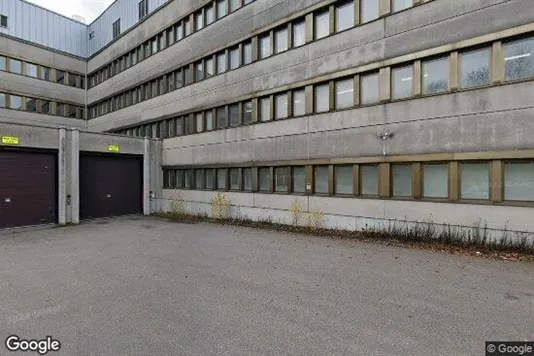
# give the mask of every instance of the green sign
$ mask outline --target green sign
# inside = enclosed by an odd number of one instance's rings
[[[108,151],[111,152],[120,152],[120,146],[118,145],[112,144],[108,146]]]

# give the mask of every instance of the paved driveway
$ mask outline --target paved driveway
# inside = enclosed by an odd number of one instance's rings
[[[114,355],[164,356],[185,355],[274,355],[484,355],[484,340],[534,340],[534,264],[494,261],[356,242],[207,224],[176,224],[153,218],[122,218],[108,221],[93,222],[79,226],[0,236],[0,338],[15,334],[25,339],[36,339],[50,335],[62,342],[62,350],[48,355]],[[0,344],[0,355],[17,355]]]

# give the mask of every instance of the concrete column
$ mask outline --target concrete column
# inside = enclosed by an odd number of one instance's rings
[[[70,166],[70,180],[71,186],[70,191],[70,195],[71,223],[76,224],[80,223],[80,200],[79,177],[79,131],[74,129],[73,129],[71,133],[70,148],[71,159]]]
[[[389,198],[391,193],[391,165],[388,163],[380,163],[379,168],[379,196],[383,198]]]
[[[67,147],[66,128],[59,128],[58,170],[58,225],[65,225],[67,221],[66,220],[66,216],[67,200],[66,196],[67,188],[66,190],[67,180]]]
[[[413,94],[416,98],[421,96],[422,92],[422,84],[421,86],[422,78],[422,65],[420,60],[416,60],[414,64],[413,71],[413,77],[412,81],[413,85]]]
[[[380,102],[386,102],[390,100],[391,98],[391,70],[390,66],[385,68],[381,68],[379,72],[379,84]]]
[[[148,138],[144,138],[144,146],[143,169],[143,215],[150,215],[150,207],[151,203],[150,194],[150,152],[150,141]]]
[[[314,108],[314,92],[313,85],[307,85],[305,88],[305,111],[307,115],[309,115],[313,114]]]
[[[389,0],[379,0],[379,13],[380,17],[388,16],[391,12],[391,1]]]
[[[354,82],[353,86],[354,92],[353,98],[354,104],[355,107],[360,105],[360,75],[355,75],[353,80]]]
[[[503,202],[503,193],[504,189],[503,188],[504,184],[503,179],[503,164],[501,160],[495,160],[491,161],[490,170],[491,179],[490,180],[490,189],[491,201],[496,202]]]
[[[353,166],[353,195],[355,196],[359,196],[360,188],[359,184],[360,180],[360,171],[358,163]]]
[[[313,13],[311,13],[305,16],[305,26],[306,30],[305,35],[306,43],[312,42],[313,41],[314,33],[314,20]]]
[[[329,196],[335,195],[335,166],[333,165],[329,165],[328,168],[328,195],[331,195]]]
[[[501,40],[493,43],[492,51],[492,55],[491,66],[492,66],[491,75],[492,84],[500,84],[504,82],[505,76],[504,67],[505,69],[505,59],[503,46]]]
[[[449,88],[447,88],[451,91],[457,91],[459,87],[459,55],[457,51],[451,53],[449,61]]]
[[[421,171],[422,173],[422,168],[421,163],[414,163],[412,166],[412,194],[414,199],[421,199],[422,195],[422,180],[421,178],[422,176]]]
[[[453,161],[449,163],[449,200],[454,201],[458,200],[460,195],[459,172],[459,164],[457,161]]]

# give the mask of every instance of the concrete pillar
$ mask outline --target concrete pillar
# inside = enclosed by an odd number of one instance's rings
[[[147,137],[144,140],[144,146],[143,169],[143,215],[150,215],[150,210],[151,202],[150,191],[151,187],[150,182],[150,141]]]
[[[58,170],[58,224],[62,225],[66,224],[66,216],[67,200],[66,196],[67,174],[67,157],[66,128],[59,128]]]
[[[71,159],[70,166],[70,195],[71,223],[76,224],[80,223],[80,190],[79,185],[80,181],[79,168],[79,139],[80,135],[78,130],[73,129],[71,133],[70,148],[70,155]]]

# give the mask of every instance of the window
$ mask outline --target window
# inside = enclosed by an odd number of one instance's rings
[[[176,119],[176,136],[180,136],[184,135],[184,121],[182,117]]]
[[[239,115],[239,105],[237,104],[236,104],[229,105],[230,127],[231,126],[236,126],[240,124]]]
[[[323,38],[329,35],[330,32],[329,27],[330,29],[329,13],[328,11],[320,13],[314,15],[314,36],[315,40]]]
[[[260,121],[267,121],[271,120],[271,111],[270,98],[268,97],[264,97],[266,98],[262,98],[259,100],[260,112]]]
[[[217,0],[217,18],[219,18],[219,19],[227,15],[227,5],[226,0]]]
[[[196,81],[200,81],[204,79],[204,73],[203,62],[201,61],[199,62],[197,62],[195,66],[196,71],[195,72],[195,79]]]
[[[193,83],[193,78],[192,71],[190,66],[188,66],[184,68],[184,71],[185,85],[188,85]]]
[[[37,99],[28,97],[26,97],[26,111],[31,112],[36,112],[37,110]]]
[[[0,70],[5,71],[6,69],[6,57],[2,56],[0,56]]]
[[[141,19],[147,15],[148,13],[148,0],[141,0],[138,4],[138,9],[139,19]]]
[[[171,26],[167,31],[167,42],[168,46],[170,46],[175,42],[174,27],[175,26]]]
[[[37,65],[30,63],[26,63],[26,75],[36,78],[37,78],[38,74]]]
[[[42,100],[40,100],[40,104],[41,108],[40,112],[44,114],[52,114],[51,109],[51,105],[50,101]],[[95,116],[97,115],[92,115]]]
[[[335,194],[353,194],[353,166],[335,166]]]
[[[154,37],[151,41],[151,53],[153,54],[157,53],[159,49],[158,46],[158,42],[157,37]]]
[[[226,108],[224,107],[219,107],[216,112],[217,114],[217,129],[221,129],[226,127]]]
[[[259,191],[264,192],[269,192],[270,190],[270,186],[271,178],[270,169],[268,168],[259,168],[258,172],[259,186]]]
[[[411,7],[413,6],[413,0],[392,0],[392,10],[393,12],[397,12]]]
[[[113,23],[112,28],[113,38],[115,38],[120,35],[120,18]]]
[[[461,173],[461,198],[466,199],[489,199],[489,163],[463,163],[460,165]]]
[[[214,61],[213,57],[211,57],[205,60],[205,64],[206,68],[205,67],[206,73],[206,77],[210,77],[214,75],[215,73]]]
[[[6,94],[4,93],[0,93],[0,107],[6,107]]]
[[[279,94],[275,96],[275,119],[282,119],[287,118],[288,114],[288,101],[287,94],[283,93],[285,94]]]
[[[292,192],[295,193],[305,193],[306,189],[306,180],[305,167],[293,167],[292,172]]]
[[[288,31],[287,27],[279,29],[274,32],[275,44],[275,53],[280,53],[285,51],[288,50]]]
[[[523,201],[534,201],[534,162],[531,161],[527,162],[510,162],[504,164],[504,200]]]
[[[322,85],[318,85],[314,87],[314,91],[315,97],[314,96],[315,106],[315,112],[317,113],[329,111],[329,101],[330,103],[329,94],[329,84],[324,84]]]
[[[292,110],[293,112],[293,116],[298,116],[305,115],[305,91],[303,90],[297,90],[293,92],[293,106]]]
[[[305,32],[305,23],[304,21],[300,21],[293,24],[293,47],[296,47],[304,45],[306,41]]]
[[[261,60],[262,59],[271,56],[272,52],[271,51],[271,44],[270,35],[265,35],[261,37],[260,37],[259,41],[260,53],[259,52]]]
[[[241,64],[240,63],[240,58],[239,47],[236,47],[229,50],[230,69],[234,69],[238,68]]]
[[[184,28],[181,22],[176,25],[175,30],[176,41],[175,42],[180,40],[183,39],[184,35]]]
[[[275,177],[275,191],[278,192],[289,192],[289,185],[290,171],[289,167],[277,167],[274,169]]]
[[[412,64],[408,66],[399,68],[394,68],[392,71],[392,99],[399,99],[411,97],[413,94],[413,69]]]
[[[366,196],[378,196],[379,169],[378,165],[360,165],[360,180],[361,188],[360,186],[361,195]]]
[[[226,57],[226,53],[224,52],[217,54],[217,73],[219,74],[224,73],[227,69]]]
[[[14,95],[10,95],[10,103],[9,107],[10,109],[21,110],[22,108],[22,97],[20,96]],[[59,104],[58,105],[59,107]]]
[[[434,94],[448,91],[449,63],[448,57],[443,58],[422,62],[422,76],[423,74],[422,83],[422,88],[423,94]]]
[[[361,22],[363,23],[371,21],[377,19],[379,16],[379,0],[361,0]]]
[[[214,117],[213,118],[213,113],[210,109],[209,111],[205,111],[204,116],[205,114],[205,120],[206,130],[209,131],[213,130],[215,126]]]
[[[21,61],[10,58],[9,60],[10,72],[18,74],[22,74],[22,63]]]
[[[490,76],[490,49],[482,49],[463,53],[460,56],[460,58],[461,88],[467,88],[481,86],[489,84]]]
[[[215,177],[214,173],[214,169],[206,169],[205,172],[205,188],[210,190],[215,188],[215,183],[214,179]]]
[[[186,135],[190,135],[194,133],[195,131],[195,118],[192,113],[187,115],[186,114],[184,118],[185,122],[185,133]]]
[[[192,34],[193,30],[192,23],[190,19],[188,18],[184,20],[183,19],[185,34],[185,36],[188,36]]]
[[[65,72],[58,70],[56,70],[56,83],[65,84]]]
[[[243,182],[244,190],[247,191],[252,191],[252,169],[250,168],[243,168],[242,172],[243,176]]]
[[[239,173],[240,173],[238,168],[232,168],[229,170],[230,182],[230,189],[233,190],[240,190]]]
[[[189,189],[193,188],[193,170],[191,169],[189,169],[184,171],[184,188]]]
[[[395,197],[412,197],[412,165],[392,165],[392,195]]]
[[[179,70],[174,73],[175,79],[175,86],[176,88],[180,88],[183,87],[184,83],[183,72],[182,70]]]
[[[57,103],[56,106],[56,115],[64,117],[66,116],[66,104],[61,103]]]
[[[198,189],[204,189],[204,170],[202,169],[196,169],[195,172],[195,188]]]
[[[72,87],[77,87],[77,80],[79,76],[75,74],[71,73],[68,73],[68,85]]]
[[[195,15],[195,31],[198,31],[204,27],[204,19],[202,11],[198,11]]]
[[[214,6],[210,6],[212,5],[205,7],[205,20],[207,26],[215,21],[215,11]]]
[[[336,95],[335,100],[337,110],[338,109],[348,108],[354,106],[354,81],[351,77],[350,79],[340,80],[335,82],[335,87]]]
[[[202,113],[197,113],[196,116],[196,132],[200,132],[204,131],[204,121],[203,123],[204,118]]]
[[[329,167],[327,166],[317,166],[315,167],[314,168],[314,181],[315,185],[314,189],[314,193],[319,194],[328,194],[328,177]]]
[[[506,43],[504,44],[505,64],[505,81],[524,79],[534,77],[534,38],[529,38]]]
[[[243,59],[244,65],[246,65],[252,63],[252,46],[251,42],[248,42],[243,44]]]
[[[432,198],[448,198],[448,164],[423,164],[423,197]]]
[[[76,118],[76,106],[70,105],[66,105],[66,117],[72,118]]]
[[[227,180],[226,169],[217,169],[217,189],[220,190],[226,190],[227,188]]]
[[[243,124],[250,124],[252,121],[252,101],[247,101],[243,103]]]
[[[349,1],[351,2],[344,3],[336,6],[335,10],[336,32],[340,32],[344,30],[348,29],[354,26],[354,1]]]
[[[7,28],[8,26],[8,17],[4,15],[0,15],[0,27]]]
[[[241,7],[241,0],[230,0],[230,11],[232,12],[236,10]]]

